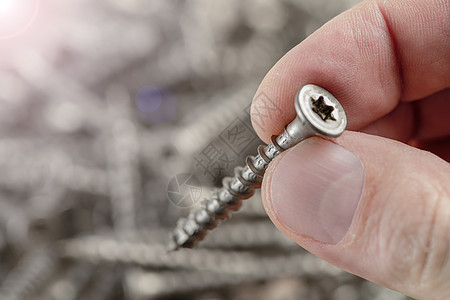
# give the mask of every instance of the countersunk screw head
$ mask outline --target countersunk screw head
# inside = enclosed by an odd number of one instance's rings
[[[311,84],[307,84],[297,93],[295,100],[295,108],[298,115],[303,124],[307,126],[315,133],[327,137],[336,137],[342,134],[346,127],[347,121],[346,115],[344,109],[335,97],[328,91],[318,86]]]

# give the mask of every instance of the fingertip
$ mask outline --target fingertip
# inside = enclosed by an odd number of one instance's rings
[[[282,57],[267,74],[257,91],[252,106],[252,121],[256,131],[264,141],[268,142],[271,135],[280,133],[283,129],[295,116],[293,105],[295,94],[303,85],[310,83],[321,86],[335,95],[345,109],[348,117],[348,129],[357,130],[365,127],[394,110],[401,99],[414,100],[434,93],[448,86],[448,57],[450,53],[443,37],[448,35],[448,30],[443,25],[445,18],[435,17],[443,14],[442,8],[447,6],[440,1],[427,1],[415,0],[408,4],[403,1],[368,1],[338,16],[326,24]],[[421,9],[426,4],[427,10]],[[421,20],[427,20],[425,25]]]
[[[270,88],[266,88],[267,84],[265,79],[264,79],[257,91],[253,99],[250,113],[253,127],[258,135],[265,143],[269,143],[271,136],[281,133],[284,128],[284,126],[294,119],[296,115],[294,107],[294,99],[295,93],[292,98],[292,102],[283,100],[282,95],[274,89]]]

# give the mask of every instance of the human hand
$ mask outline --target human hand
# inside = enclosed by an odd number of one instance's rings
[[[308,83],[316,84],[330,91],[346,109],[349,130],[333,142],[320,138],[309,138],[277,157],[266,171],[262,191],[264,205],[271,219],[280,230],[301,246],[332,264],[367,279],[417,298],[430,299],[450,299],[450,164],[450,139],[450,2],[446,0],[388,0],[382,1],[366,1],[333,19],[284,56],[268,73],[257,91],[252,108],[252,120],[256,131],[264,141],[269,142],[271,134],[278,134],[295,116],[293,102],[298,89]],[[260,107],[278,107],[272,110],[270,118],[258,112]]]

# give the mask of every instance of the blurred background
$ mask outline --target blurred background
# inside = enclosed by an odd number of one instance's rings
[[[252,128],[248,113],[251,100],[262,77],[281,56],[332,17],[355,4],[358,0],[219,0],[158,0],[64,0],[0,0],[0,299],[197,299],[201,300],[252,299],[326,299],[347,300],[370,299],[408,299],[402,295],[383,288],[333,267],[308,253],[278,232],[264,213],[258,192],[231,219],[215,230],[195,249],[166,254],[165,249],[170,231],[179,217],[183,216],[215,187],[261,143]]]

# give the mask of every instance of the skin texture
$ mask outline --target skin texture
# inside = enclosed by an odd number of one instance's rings
[[[305,141],[277,157],[267,170],[262,189],[264,205],[271,219],[280,230],[304,248],[339,267],[380,284],[420,299],[450,299],[450,170],[450,88],[450,2],[446,0],[388,0],[382,1],[366,1],[333,19],[281,58],[267,74],[256,93],[252,107],[252,121],[255,129],[264,142],[269,142],[271,135],[280,133],[295,116],[293,105],[295,94],[302,85],[311,83],[324,87],[339,99],[347,113],[349,130],[332,142],[349,151],[361,162],[364,174],[360,198],[350,226],[342,239],[336,237],[332,243],[315,238],[303,223],[293,224],[295,217],[287,222],[280,217],[280,212],[296,209],[282,206],[295,202],[308,203],[287,177],[294,176],[300,184],[307,176],[295,169],[309,164],[301,153],[314,152],[315,147],[332,141],[319,142]],[[322,149],[317,148],[318,165]]]

